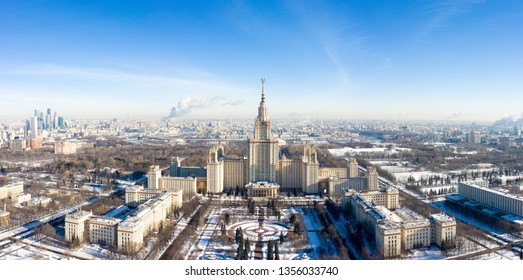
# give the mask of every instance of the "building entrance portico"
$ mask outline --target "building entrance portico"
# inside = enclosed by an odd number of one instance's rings
[[[257,182],[255,183],[251,183],[246,186],[246,188],[250,197],[263,197],[274,198],[278,197],[279,193],[280,186],[279,185],[275,183],[263,182]]]

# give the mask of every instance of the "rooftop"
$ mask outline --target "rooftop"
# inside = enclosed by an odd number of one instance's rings
[[[444,213],[436,213],[438,214],[433,214],[429,216],[432,218],[438,221],[447,223],[448,222],[455,222],[455,219],[451,216],[448,215]]]
[[[503,191],[486,187],[481,186],[476,184],[472,184],[468,183],[470,184],[464,184],[462,185],[466,185],[483,190],[494,194],[511,198],[521,201],[523,201],[523,198],[519,196]]]
[[[82,218],[91,216],[93,212],[85,211],[80,210],[67,215],[66,216],[67,219],[73,219],[77,220]]]
[[[113,226],[117,224],[122,221],[120,219],[108,217],[96,216],[92,216],[90,220],[91,223],[96,222],[96,223],[108,225]]]

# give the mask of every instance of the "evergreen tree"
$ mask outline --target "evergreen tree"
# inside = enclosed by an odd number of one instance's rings
[[[239,242],[243,242],[244,238],[243,233],[243,231],[241,227],[239,227],[239,234],[240,238]]]
[[[294,229],[294,233],[298,235],[301,235],[302,231],[302,229],[300,223],[296,223]]]
[[[294,224],[294,223],[296,220],[296,215],[294,214],[292,214],[290,218],[290,223],[293,224]]]
[[[238,246],[237,251],[236,260],[242,260],[243,258],[244,251],[243,248],[243,243],[240,243]]]
[[[221,226],[221,231],[222,235],[226,235],[226,227],[223,223]]]
[[[250,243],[249,239],[246,239],[244,243],[244,254],[243,258],[244,260],[248,260],[249,259],[250,251]]]
[[[272,240],[268,240],[270,241],[267,243],[268,250],[267,251],[267,260],[273,260],[273,245]]]
[[[238,228],[236,229],[235,238],[235,242],[238,243],[240,242],[241,236],[241,232],[240,228]]]
[[[274,259],[276,260],[280,260],[279,254],[279,250],[278,243],[276,242],[274,242]]]
[[[231,213],[227,212],[225,214],[225,224],[229,224],[230,222],[230,214]]]

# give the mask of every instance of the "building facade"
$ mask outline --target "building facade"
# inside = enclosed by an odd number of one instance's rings
[[[523,217],[523,198],[518,196],[500,191],[492,188],[486,187],[471,183],[465,183],[461,182],[463,183],[459,183],[458,190],[458,194],[466,198],[477,201],[488,206],[496,208],[509,213]]]
[[[279,190],[280,186],[279,185],[275,183],[263,182],[257,182],[255,183],[250,183],[246,186],[248,194],[251,197],[259,197],[276,198],[279,194]]]
[[[148,190],[164,190],[171,191],[180,189],[183,193],[185,199],[189,199],[197,193],[197,178],[193,177],[162,177],[160,168],[157,164],[152,166],[151,165],[147,174],[148,184]]]
[[[0,199],[10,198],[18,195],[23,193],[23,182],[20,181],[2,186],[0,186]]]
[[[450,216],[443,213],[436,214],[432,214],[429,219],[431,223],[431,234],[432,242],[441,248],[449,247],[453,247],[455,245],[456,233],[456,220]]]
[[[258,108],[258,115],[255,121],[254,137],[249,139],[248,138],[249,152],[249,181],[252,182],[264,181],[273,183],[277,181],[277,175],[279,164],[279,143],[278,139],[272,137],[271,127],[271,123],[268,112],[268,107],[265,101],[264,88],[264,81],[262,78],[262,95],[260,104]]]
[[[122,220],[118,219],[109,217],[97,216],[91,216],[89,219],[89,242],[116,247],[117,243],[117,231],[118,223]]]
[[[403,250],[407,250],[430,246],[433,243],[439,246],[453,246],[455,242],[456,230],[456,223],[454,218],[443,214],[438,214],[432,215],[427,219],[412,211],[402,208],[397,208],[393,211],[382,205],[378,205],[374,202],[368,199],[362,194],[355,192],[351,192],[344,201],[344,206],[349,208],[359,224],[363,226],[366,232],[372,237],[375,242],[377,251],[385,258],[392,258],[400,256]]]
[[[85,231],[85,225],[87,220],[93,215],[92,212],[82,211],[77,211],[70,214],[67,214],[65,218],[65,241],[69,242],[73,242],[76,238],[80,243],[84,241]]]
[[[149,200],[155,198],[161,197],[163,195],[168,194],[171,202],[171,207],[176,208],[180,208],[182,205],[183,190],[181,188],[177,189],[171,189],[167,190],[163,189],[145,189],[140,186],[132,186],[125,189],[125,203],[132,203],[134,202],[139,203],[144,203]]]

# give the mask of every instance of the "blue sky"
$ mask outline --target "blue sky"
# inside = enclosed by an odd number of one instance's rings
[[[1,1],[0,7],[0,119],[26,118],[36,109],[51,108],[68,118],[97,118],[122,117],[156,119],[169,115],[170,109],[176,106],[181,118],[255,118],[261,86],[260,78],[264,77],[269,111],[272,118],[305,117],[328,119],[348,119],[493,121],[507,115],[521,116],[523,109],[523,2],[519,1],[177,1],[92,1]]]

